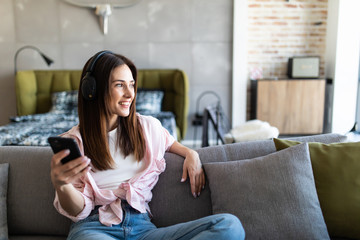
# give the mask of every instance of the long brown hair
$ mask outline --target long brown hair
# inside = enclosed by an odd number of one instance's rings
[[[121,65],[126,64],[131,70],[135,83],[135,93],[133,101],[130,107],[130,111],[129,116],[125,117],[118,116],[117,133],[117,145],[126,158],[129,154],[134,154],[135,158],[139,161],[144,157],[146,148],[143,130],[136,114],[137,73],[137,70],[133,62],[124,56],[108,52],[102,55],[96,62],[91,73],[96,81],[96,99],[89,101],[84,99],[79,90],[78,103],[79,127],[83,142],[84,150],[85,155],[90,158],[93,166],[99,170],[104,170],[113,168],[114,162],[109,150],[108,136],[110,113],[108,108],[110,99],[110,75],[113,69]],[[82,72],[82,80],[85,75],[92,58],[90,58],[85,65]],[[79,88],[80,90],[83,82],[81,79]]]

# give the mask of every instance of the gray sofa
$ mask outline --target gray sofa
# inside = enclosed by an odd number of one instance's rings
[[[53,206],[54,192],[50,179],[50,161],[52,154],[50,147],[35,147],[1,146],[0,151],[0,163],[9,163],[9,170],[7,198],[7,220],[9,239],[13,240],[44,239],[65,239],[71,223],[68,219],[58,214]],[[202,148],[198,151],[205,168],[208,180],[205,188],[199,197],[195,199],[191,195],[188,182],[180,183],[183,159],[176,155],[169,153],[165,155],[167,166],[165,172],[160,175],[159,181],[153,190],[153,198],[150,204],[153,215],[153,222],[159,227],[165,226],[195,219],[212,214],[214,210],[214,199],[212,199],[214,192],[209,189],[221,179],[216,179],[216,169],[213,164],[217,162],[228,162],[237,160],[251,159],[275,153],[276,149],[272,140],[263,140]],[[336,134],[325,134],[321,135],[296,138],[302,141],[316,141],[325,143],[340,142],[344,141],[347,137]],[[245,226],[245,219],[241,219],[249,240],[253,233],[263,231],[255,226]],[[264,174],[259,170],[250,173],[260,179]],[[273,225],[272,219],[276,219],[276,216],[270,216],[268,226]],[[222,196],[225,200],[234,194],[229,193]],[[319,229],[312,229],[321,233],[323,227],[320,222]],[[329,236],[320,234],[318,239],[325,239]],[[304,236],[298,235],[297,239],[305,239]],[[264,212],[259,212],[259,216],[265,216]],[[315,213],[317,206],[311,206]],[[292,235],[283,235],[284,239]],[[230,167],[227,171],[231,171],[234,167]],[[301,148],[297,151],[301,151],[307,148]],[[287,226],[285,232],[290,230]],[[274,229],[279,232],[284,230]],[[239,204],[235,200],[234,205]],[[283,187],[279,184],[278,188]]]

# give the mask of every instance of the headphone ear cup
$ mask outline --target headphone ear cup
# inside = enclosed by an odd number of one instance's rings
[[[95,78],[91,75],[91,72],[87,72],[82,81],[81,91],[82,93],[83,98],[89,101],[94,99],[96,95],[96,82]]]

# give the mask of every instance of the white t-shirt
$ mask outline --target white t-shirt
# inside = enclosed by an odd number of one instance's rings
[[[95,169],[95,172],[91,172],[92,175],[97,185],[100,189],[104,189],[113,190],[117,189],[121,183],[126,182],[130,179],[137,173],[143,170],[144,165],[144,161],[140,161],[140,162],[136,160],[133,154],[128,155],[125,159],[120,149],[116,145],[117,136],[116,135],[116,128],[108,133],[109,147],[110,153],[115,162],[115,168],[107,170],[99,171]]]

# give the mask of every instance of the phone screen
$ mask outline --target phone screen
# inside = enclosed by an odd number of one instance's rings
[[[48,141],[54,153],[57,153],[65,149],[69,149],[71,153],[60,161],[64,164],[68,162],[81,156],[81,154],[77,144],[75,140],[71,138],[59,137],[50,137],[49,136]]]

